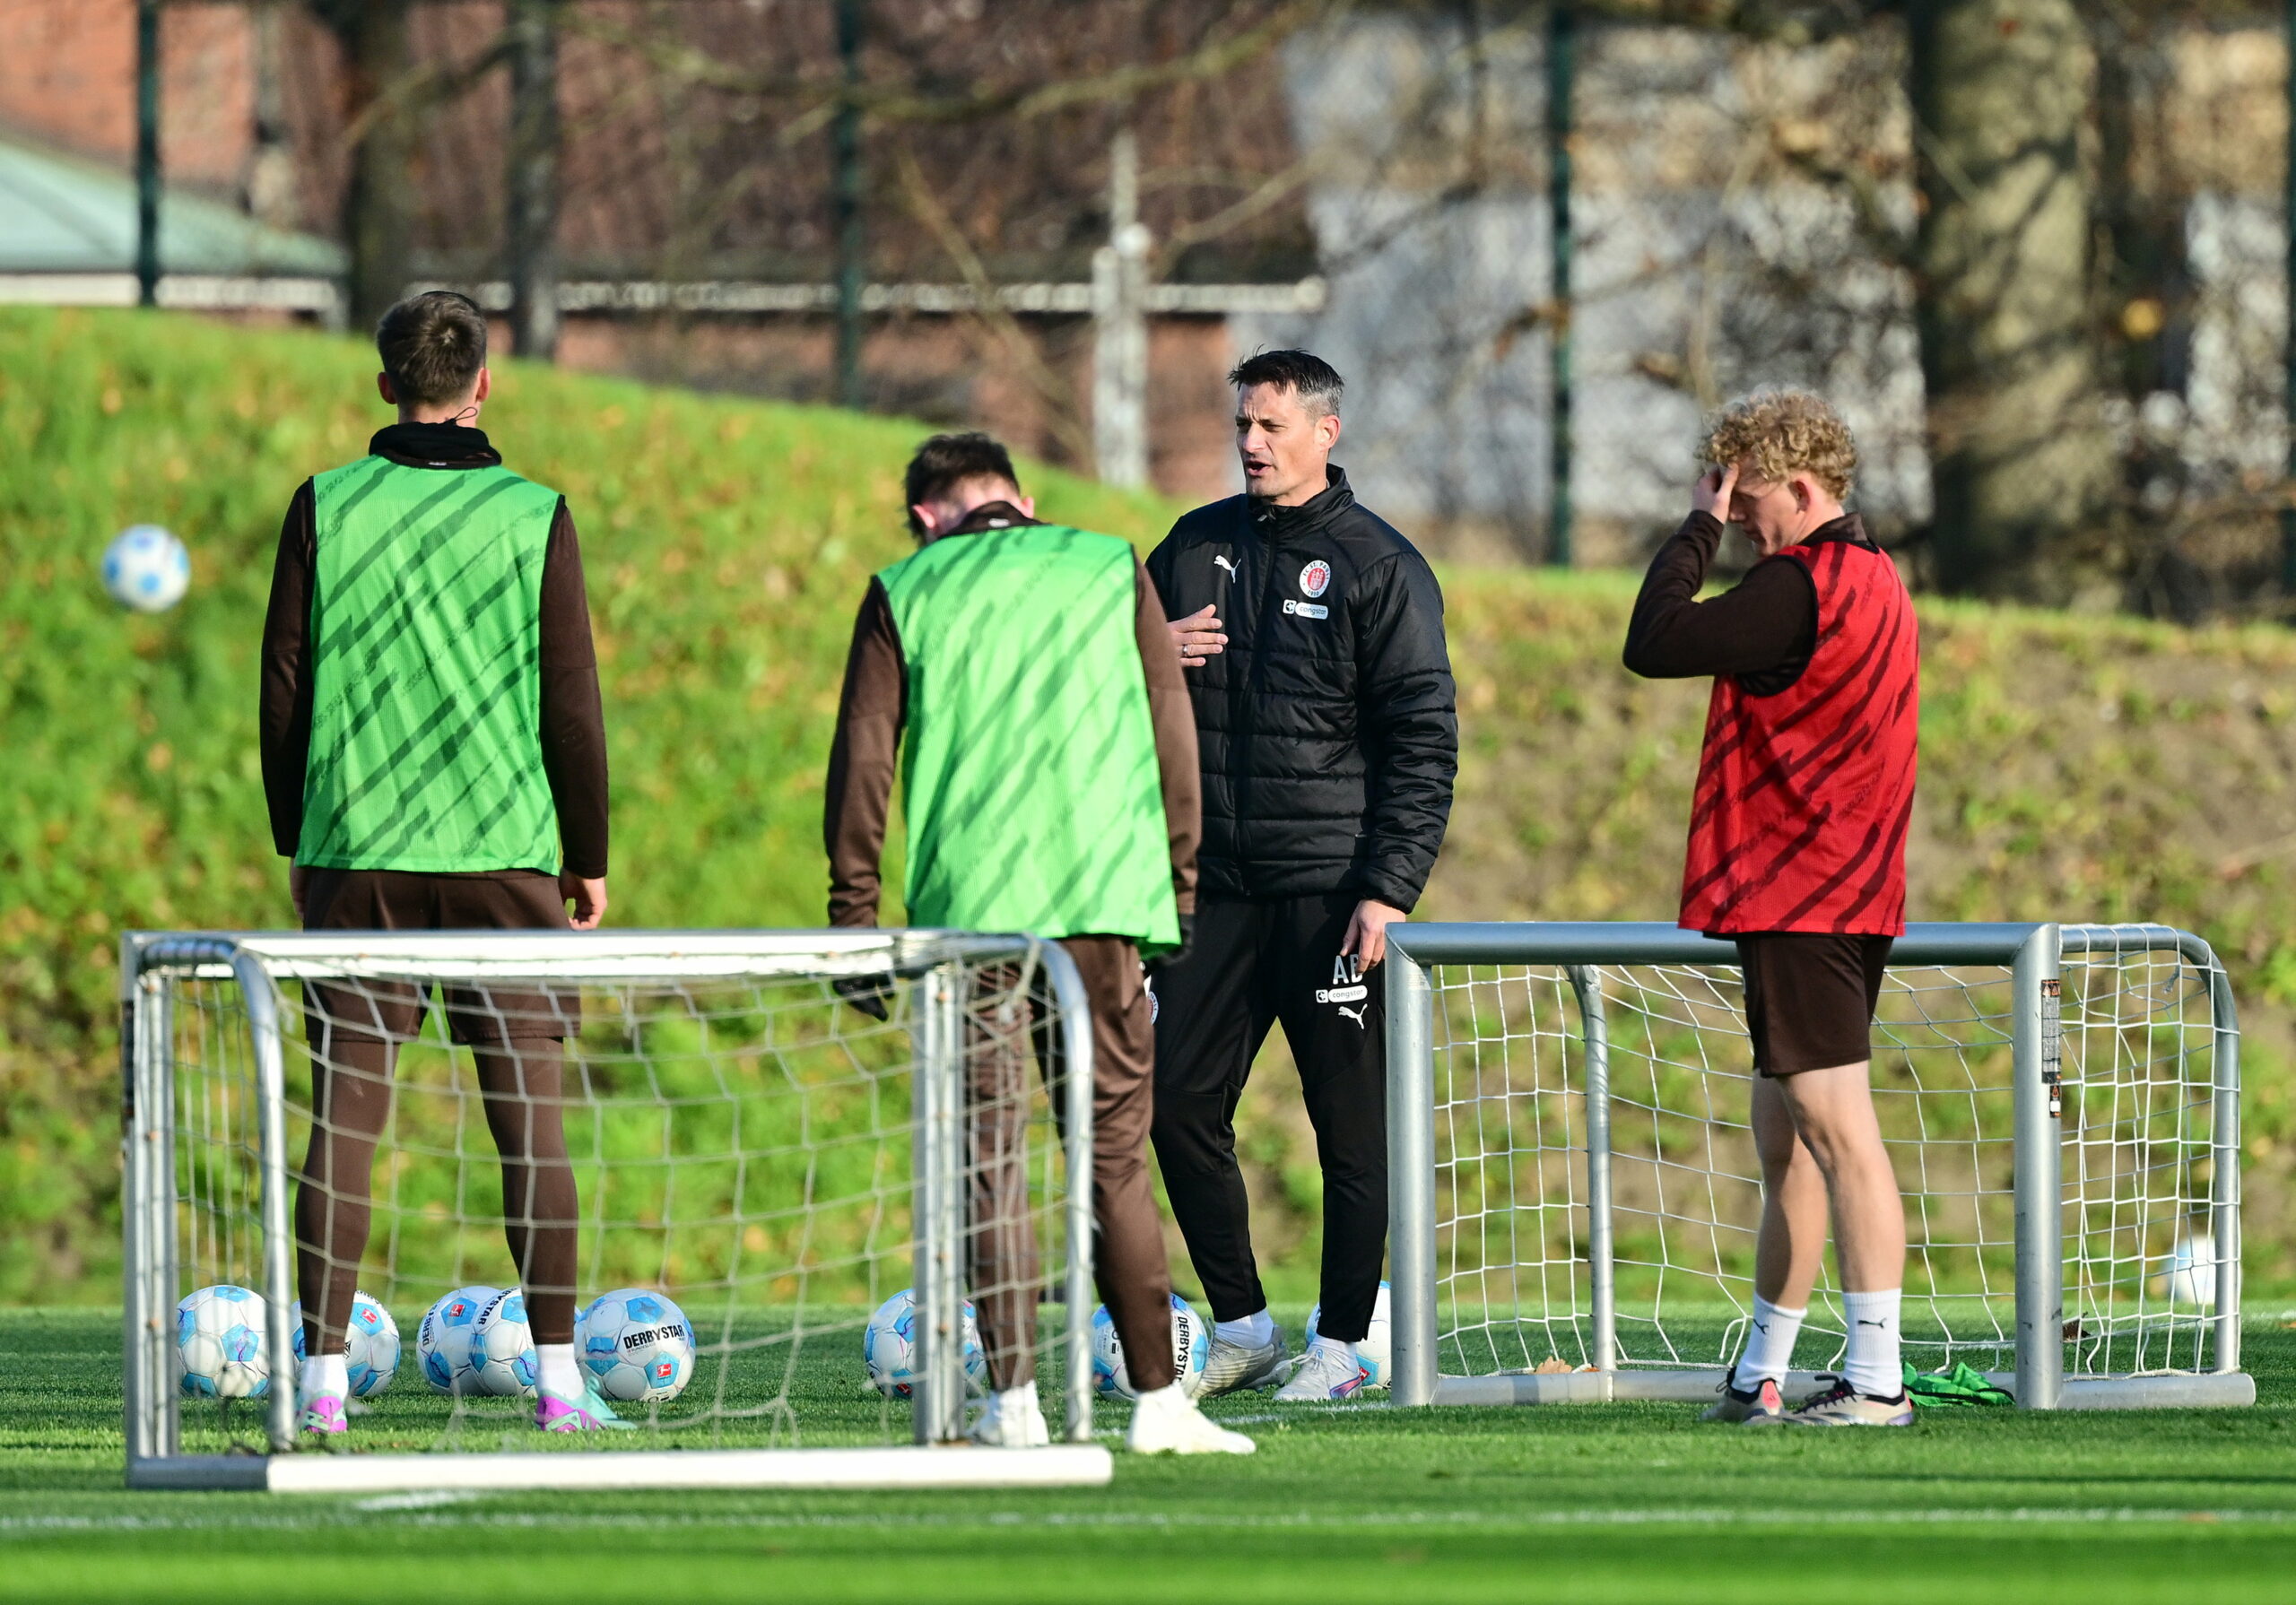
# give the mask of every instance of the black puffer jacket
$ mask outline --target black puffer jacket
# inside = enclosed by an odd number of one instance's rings
[[[1222,654],[1189,669],[1204,778],[1200,887],[1213,896],[1273,898],[1352,890],[1410,911],[1421,895],[1445,834],[1457,767],[1455,688],[1445,644],[1440,589],[1424,560],[1399,533],[1355,501],[1342,471],[1332,468],[1327,490],[1300,508],[1278,508],[1238,496],[1183,516],[1145,565],[1172,620],[1214,604],[1230,640]]]

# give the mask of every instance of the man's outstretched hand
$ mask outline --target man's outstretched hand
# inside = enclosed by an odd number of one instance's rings
[[[1228,639],[1214,604],[1208,603],[1195,613],[1169,624],[1184,667],[1192,669],[1205,659],[1222,653]]]

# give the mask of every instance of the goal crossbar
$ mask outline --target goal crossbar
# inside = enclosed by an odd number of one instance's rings
[[[1620,1355],[1617,1204],[1613,1195],[1612,1008],[1605,976],[1635,966],[1738,971],[1735,944],[1657,923],[1400,924],[1391,932],[1387,984],[1393,1303],[1393,1401],[1399,1406],[1709,1398],[1725,1374],[1721,1366],[1635,1366]],[[1911,924],[1892,950],[1891,969],[1986,967],[2008,971],[2015,1316],[2013,1370],[1988,1373],[2024,1409],[2084,1409],[2249,1404],[2255,1384],[2239,1368],[2239,1096],[2238,1013],[2225,971],[2202,938],[2166,926],[2039,924]],[[2065,1375],[2065,1349],[2080,1327],[2066,1320],[2062,975],[2066,956],[2158,956],[2205,982],[2207,1037],[2205,1218],[2214,1254],[2211,1307],[2199,1316],[2211,1349],[2211,1366],[2142,1375]],[[1578,1071],[1567,1099],[1584,1113],[1573,1160],[1586,1190],[1574,1212],[1572,1253],[1587,1288],[1587,1365],[1444,1375],[1439,1234],[1453,1226],[1459,1206],[1439,1198],[1439,974],[1479,967],[1548,972],[1575,1006],[1575,1026],[1556,1028]],[[1813,1375],[1793,1379],[1813,1391]]]
[[[1024,936],[904,930],[537,933],[129,933],[122,938],[124,1392],[128,1484],[140,1488],[357,1492],[442,1488],[1017,1487],[1106,1483],[1109,1457],[1091,1438],[1091,1230],[1092,1049],[1089,1001],[1074,962],[1058,944]],[[913,1002],[915,1385],[914,1446],[326,1454],[298,1453],[293,1387],[280,1374],[261,1401],[263,1453],[185,1453],[178,1423],[173,1318],[179,1285],[172,988],[192,980],[227,987],[244,1013],[252,1108],[254,1285],[264,1299],[265,1353],[290,1353],[295,1283],[286,1065],[288,1040],[281,982],[413,984],[554,983],[563,987],[783,978],[833,981],[872,975],[901,985]],[[1041,1451],[973,1451],[961,1447],[966,1394],[967,1086],[966,967],[998,966],[1042,978],[1065,1066],[1058,1147],[1068,1184],[1060,1201],[1064,1441]]]

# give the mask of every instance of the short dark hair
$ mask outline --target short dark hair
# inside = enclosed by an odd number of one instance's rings
[[[450,291],[429,291],[406,299],[389,308],[378,324],[375,340],[383,367],[403,403],[432,404],[451,401],[467,393],[486,362],[487,326],[483,313],[470,297]]]
[[[978,479],[998,479],[1019,489],[1020,481],[1006,447],[984,431],[938,434],[924,441],[911,458],[905,473],[904,507],[909,508],[935,500],[963,482]],[[921,536],[925,534],[913,511],[907,515],[911,534]]]
[[[1306,351],[1289,349],[1257,352],[1234,367],[1229,377],[1230,384],[1240,388],[1265,384],[1293,392],[1309,412],[1318,416],[1338,413],[1345,383],[1331,364]]]

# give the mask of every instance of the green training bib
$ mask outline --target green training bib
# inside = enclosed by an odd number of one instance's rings
[[[880,573],[906,655],[909,696],[903,770],[908,841],[906,902],[918,924],[1058,937],[1085,934],[1129,936],[1152,951],[1178,945],[1178,933],[1155,741],[1135,633],[1135,562],[1130,546],[1112,537],[1062,526],[1031,525],[944,537]]]
[[[540,745],[539,606],[543,568],[559,496],[500,467],[448,471],[405,467],[372,455],[315,478],[317,565],[310,620],[315,663],[312,728],[297,862],[314,867],[446,872],[530,869],[556,874],[561,862],[555,811]]]

